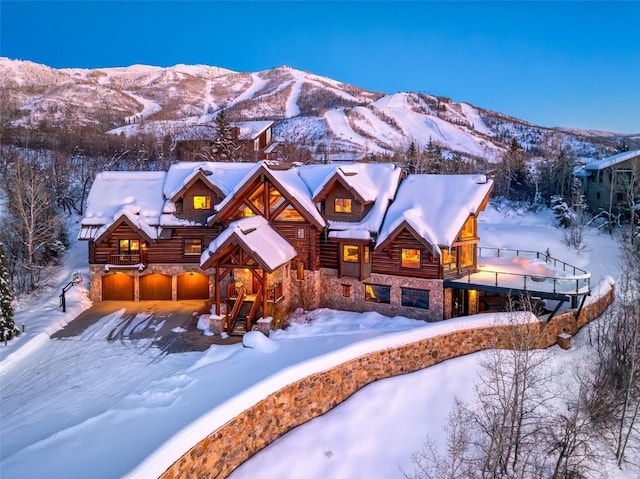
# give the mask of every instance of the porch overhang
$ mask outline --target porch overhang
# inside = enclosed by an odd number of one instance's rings
[[[286,239],[270,226],[267,220],[259,215],[254,217],[244,218],[234,222],[216,238],[202,254],[200,265],[201,269],[205,269],[219,265],[221,259],[227,255],[231,247],[238,246],[252,258],[261,269],[271,273],[297,256],[297,252]]]

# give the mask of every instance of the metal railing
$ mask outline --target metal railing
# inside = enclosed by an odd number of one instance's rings
[[[558,270],[560,264],[563,272],[572,271],[572,275],[589,274],[588,272],[582,269],[555,258],[546,253],[528,250],[488,247],[477,247],[478,257],[514,257],[518,256],[528,258],[533,258],[544,261]],[[487,255],[483,254],[483,252],[493,252],[496,254]]]
[[[486,247],[477,247],[478,261],[482,258],[501,258],[522,257],[532,259],[541,260],[555,269],[569,275],[565,277],[559,277],[535,274],[530,272],[526,273],[517,273],[497,271],[486,269],[475,271],[461,272],[458,281],[465,281],[469,284],[485,284],[489,286],[532,292],[541,292],[572,295],[590,294],[590,273],[584,270],[553,257],[546,253],[528,250]]]

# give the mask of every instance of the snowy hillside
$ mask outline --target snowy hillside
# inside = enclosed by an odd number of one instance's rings
[[[401,93],[387,94],[370,91],[310,73],[284,66],[254,73],[243,73],[202,65],[176,65],[168,68],[140,65],[118,68],[84,69],[55,69],[30,62],[0,58],[0,85],[7,99],[5,107],[12,124],[35,127],[44,121],[49,125],[90,125],[103,132],[130,135],[142,130],[154,134],[166,134],[178,128],[211,121],[220,108],[227,107],[231,119],[267,119],[276,121],[276,139],[306,146],[316,152],[346,153],[361,156],[368,154],[389,154],[398,149],[405,150],[412,141],[421,149],[431,141],[447,151],[469,157],[481,157],[492,161],[499,157],[511,139],[515,138],[526,148],[534,152],[549,132],[556,132],[584,158],[596,158],[608,155],[621,136],[613,133],[586,131],[566,128],[553,130],[447,98],[420,93]]]

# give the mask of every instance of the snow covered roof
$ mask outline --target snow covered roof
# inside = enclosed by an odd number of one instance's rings
[[[307,213],[319,226],[325,226],[325,221],[312,199],[308,188],[306,184],[299,175],[298,168],[292,168],[284,170],[278,169],[270,169],[268,161],[261,161],[254,164],[249,164],[253,167],[221,203],[215,207],[218,212],[222,211],[244,186],[248,184],[258,175],[262,172],[271,179],[282,195],[286,195],[302,209],[301,214]]]
[[[299,174],[313,193],[313,198],[317,201],[324,188],[328,186],[332,179],[339,179],[355,191],[365,202],[373,202],[368,212],[362,220],[358,222],[329,221],[329,229],[335,231],[342,231],[341,238],[362,239],[362,231],[367,231],[373,234],[377,234],[381,227],[389,203],[393,198],[399,185],[402,170],[393,164],[387,163],[356,163],[337,165],[311,165],[299,167]]]
[[[607,168],[636,157],[640,158],[640,150],[634,150],[620,153],[589,164],[585,165],[585,170],[594,171],[601,170]]]
[[[175,136],[177,141],[197,141],[212,140],[216,137],[217,131],[217,125],[213,122],[209,122],[211,123],[194,125],[186,129],[179,131]],[[266,130],[273,125],[274,121],[240,121],[238,122],[230,122],[229,126],[239,128],[238,140],[252,140],[256,138]]]
[[[200,265],[204,268],[211,257],[226,245],[236,239],[246,251],[250,253],[263,268],[271,272],[294,258],[297,254],[294,248],[279,234],[271,227],[266,219],[261,216],[253,216],[232,222],[208,247],[201,255]]]
[[[239,133],[238,138],[242,140],[251,140],[256,138],[266,130],[273,125],[274,121],[242,121],[238,122],[232,122],[231,125],[239,128]]]
[[[250,171],[256,166],[252,163],[212,162],[181,162],[171,165],[167,174],[163,190],[164,194],[167,199],[173,199],[196,175],[201,174],[211,186],[218,189],[225,196],[230,194],[247,174]]]
[[[166,176],[166,172],[103,172],[98,174],[88,195],[86,212],[81,223],[82,227],[81,234],[82,239],[97,239],[106,228],[125,215],[132,224],[142,230],[151,238],[155,238],[156,229],[151,227],[159,225],[160,216],[164,207],[163,186]]]
[[[408,224],[417,234],[433,246],[451,246],[469,215],[476,213],[491,190],[493,182],[482,175],[410,175],[401,183],[394,201],[389,207],[377,243],[378,247],[395,232],[404,223]]]

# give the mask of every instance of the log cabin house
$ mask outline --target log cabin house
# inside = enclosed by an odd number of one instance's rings
[[[248,161],[276,160],[278,143],[273,141],[273,121],[253,121],[239,121],[230,123],[231,130],[236,141],[238,149],[237,155]],[[202,161],[204,156],[211,147],[214,138],[217,134],[216,125],[199,125],[177,135],[176,140],[175,154],[178,161]]]
[[[323,307],[355,311],[376,311],[388,316],[399,315],[433,321],[478,311],[478,299],[469,282],[451,282],[477,271],[477,218],[487,205],[493,183],[483,175],[405,175],[398,166],[380,163],[332,164],[294,166],[262,161],[255,163],[180,162],[172,165],[167,172],[104,172],[97,175],[90,192],[79,238],[89,242],[90,294],[92,301],[123,300],[210,300],[216,312],[228,318],[227,329],[250,330],[259,316],[284,317],[296,307],[308,309]],[[456,305],[462,300],[468,308],[459,312]]]

